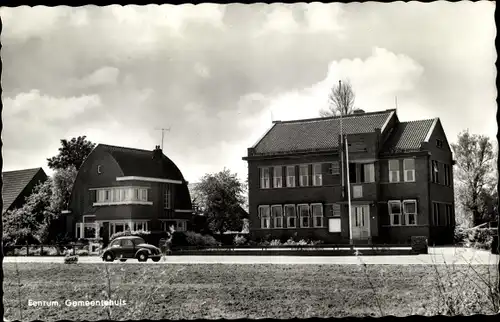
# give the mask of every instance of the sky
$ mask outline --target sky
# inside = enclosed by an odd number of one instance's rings
[[[496,90],[494,2],[438,2],[429,3],[414,2],[329,4],[318,3],[300,4],[160,5],[137,6],[31,7],[0,8],[3,25],[1,57],[3,61],[3,171],[40,167],[50,174],[46,159],[57,154],[61,139],[85,135],[92,142],[152,150],[161,143],[161,128],[171,128],[164,136],[163,152],[176,163],[188,181],[197,182],[204,174],[217,172],[227,168],[244,180],[247,176],[247,164],[241,158],[272,124],[272,120],[287,120],[318,117],[319,111],[327,107],[329,89],[341,79],[349,79],[356,94],[355,106],[368,112],[396,108],[400,121],[439,117],[451,143],[463,129],[495,138],[497,130],[496,115]]]

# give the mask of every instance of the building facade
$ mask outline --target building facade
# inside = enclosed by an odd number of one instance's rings
[[[242,159],[248,162],[250,229],[252,237],[256,239],[267,237],[285,239],[295,236],[299,238],[321,240],[327,243],[407,243],[412,236],[427,236],[429,243],[443,244],[452,242],[454,226],[453,156],[439,118],[406,122],[400,122],[395,109],[378,112],[368,113],[360,111],[342,118],[334,117],[289,121],[274,121],[273,125],[255,145],[248,149],[248,155]]]
[[[166,231],[172,226],[179,231],[187,230],[193,215],[190,196],[187,183],[178,167],[166,156],[157,145],[153,151],[135,149],[99,144],[89,155],[80,168],[75,181],[69,204],[69,208],[65,213],[66,231],[78,238],[96,238],[105,234],[109,236],[115,233],[127,230],[162,231]]]

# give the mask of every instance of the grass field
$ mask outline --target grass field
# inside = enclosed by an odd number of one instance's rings
[[[464,265],[453,267],[425,265],[391,266],[335,265],[200,265],[80,264],[73,265],[55,264],[10,264],[4,264],[4,302],[6,319],[43,320],[151,319],[240,318],[285,318],[361,316],[436,314],[436,306],[446,306],[442,300],[451,296],[447,292],[472,299],[465,303],[470,314],[477,313],[492,314],[487,298],[482,295],[486,289],[478,275],[491,279],[490,272],[495,272],[496,267],[478,266],[472,268]],[[104,307],[71,307],[64,304],[65,300],[104,300],[109,299],[126,301],[126,305],[109,309]],[[28,306],[28,301],[57,301],[61,305],[37,307]],[[440,291],[436,285],[442,285],[449,290]],[[438,282],[438,273],[442,282]]]

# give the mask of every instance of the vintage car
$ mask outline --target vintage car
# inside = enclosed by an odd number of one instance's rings
[[[136,236],[123,236],[112,240],[108,246],[103,251],[102,256],[102,260],[111,262],[117,259],[123,262],[129,259],[137,259],[141,262],[146,262],[149,257],[155,262],[158,262],[161,258],[162,255],[160,249],[151,244],[147,244],[143,238]]]

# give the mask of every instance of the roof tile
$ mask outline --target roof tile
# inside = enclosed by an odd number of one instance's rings
[[[428,119],[426,120],[421,120],[406,122],[401,122],[396,126],[383,147],[382,152],[399,151],[412,151],[419,150],[421,144],[425,139],[435,119]]]
[[[34,168],[32,169],[28,169],[18,170],[14,171],[2,172],[2,177],[3,185],[2,189],[3,205],[2,214],[6,210],[15,202],[18,197],[35,176],[43,168]]]

